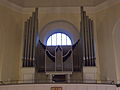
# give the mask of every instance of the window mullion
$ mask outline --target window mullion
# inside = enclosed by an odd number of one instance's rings
[[[62,32],[61,34],[61,46],[62,44]]]
[[[67,35],[66,37],[66,46],[67,44]]]
[[[51,47],[52,45],[52,35],[51,37]]]

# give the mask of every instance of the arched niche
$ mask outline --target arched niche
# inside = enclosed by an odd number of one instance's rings
[[[75,26],[76,25],[74,25],[71,23],[67,21],[63,20],[57,20],[55,21],[50,22],[47,24],[40,30],[39,35],[41,42],[46,45],[46,40],[47,42],[48,37],[54,33],[55,33],[59,32],[64,33],[70,37],[72,41],[73,45],[76,41],[77,43],[78,38],[79,40],[80,34],[78,30]]]
[[[116,66],[116,72],[118,83],[120,83],[120,19],[115,25],[113,31],[112,35],[113,33],[113,39],[114,53]]]

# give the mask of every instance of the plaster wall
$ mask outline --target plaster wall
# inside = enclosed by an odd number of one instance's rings
[[[113,31],[115,25],[118,21],[120,18],[120,11],[119,13],[120,7],[120,3],[113,5],[110,7],[96,13],[95,12],[96,22],[96,26],[97,36],[98,46],[100,66],[101,75],[101,79],[106,80],[112,80],[117,81],[118,79],[118,74],[117,76],[118,72],[118,67],[116,67],[116,62],[114,50],[114,46]],[[119,48],[117,45],[116,48]]]
[[[19,76],[19,64],[21,48],[21,30],[23,29],[22,22],[22,18],[21,13],[16,12],[0,4],[0,80],[4,81],[5,80],[18,80]]]

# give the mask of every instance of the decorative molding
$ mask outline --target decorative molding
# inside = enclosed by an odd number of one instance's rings
[[[97,12],[99,12],[105,9],[110,8],[110,7],[115,5],[119,3],[120,3],[120,0],[108,0],[104,2],[105,3],[100,4],[95,7],[94,6],[94,10],[95,14]]]
[[[96,13],[109,8],[112,6],[116,5],[116,4],[120,3],[120,0],[109,0],[105,1],[105,2],[98,5],[94,7],[85,7],[85,11],[87,11],[87,13]]]
[[[55,12],[60,13],[80,13],[80,7],[67,7],[65,8],[67,9],[62,9],[66,7],[53,7],[52,8],[52,12],[50,12],[51,10],[51,8],[49,7],[41,7],[40,11],[42,12],[40,13],[45,13],[47,10],[47,13],[54,13],[54,12],[57,13]],[[106,0],[106,1],[94,7],[85,7],[85,9],[87,12],[88,13],[96,13],[108,8],[119,3],[120,3],[120,0]],[[19,12],[23,14],[31,14],[34,10],[34,8],[25,8],[17,5],[7,0],[1,0],[0,3],[1,4],[17,12]]]
[[[5,6],[6,7],[11,9],[12,10],[20,13],[23,12],[23,8],[17,5],[6,0],[0,0],[0,4]]]

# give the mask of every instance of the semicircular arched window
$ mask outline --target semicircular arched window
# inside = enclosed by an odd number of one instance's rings
[[[62,33],[55,33],[50,36],[49,37],[47,40],[47,46],[56,46],[60,45],[61,46],[65,46],[72,45],[72,41],[71,40],[66,34]]]

